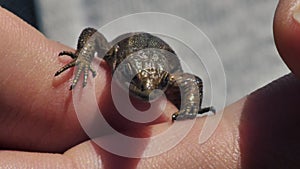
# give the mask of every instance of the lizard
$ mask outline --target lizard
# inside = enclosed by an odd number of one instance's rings
[[[74,89],[80,77],[83,73],[83,87],[86,86],[90,71],[95,78],[97,72],[91,67],[91,63],[96,55],[104,60],[109,66],[113,74],[118,72],[118,77],[125,79],[125,83],[120,83],[124,87],[129,88],[129,94],[144,101],[154,100],[158,96],[153,92],[157,89],[164,91],[167,97],[179,110],[172,115],[172,121],[177,120],[194,119],[198,114],[202,115],[209,112],[215,113],[214,106],[201,108],[203,93],[203,82],[198,76],[188,73],[184,73],[179,60],[174,50],[164,41],[158,37],[146,32],[134,32],[121,35],[110,42],[107,41],[103,34],[93,28],[88,27],[83,30],[78,38],[77,49],[75,52],[65,51],[60,52],[58,56],[69,55],[73,60],[58,70],[55,74],[56,77],[66,70],[72,67],[76,67],[70,90]],[[122,71],[116,71],[117,67],[123,62],[127,62],[123,66]],[[129,59],[132,55],[136,56]],[[126,80],[129,76],[130,80]]]

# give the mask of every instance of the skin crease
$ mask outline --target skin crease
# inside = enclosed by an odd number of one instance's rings
[[[169,151],[160,155],[148,158],[138,159],[126,158],[114,155],[102,149],[89,140],[80,125],[73,107],[71,93],[67,90],[73,72],[69,71],[58,78],[54,78],[53,73],[70,60],[65,58],[57,58],[57,54],[61,51],[70,49],[58,43],[46,39],[43,35],[15,16],[4,9],[0,8],[0,47],[0,54],[1,58],[0,63],[0,111],[0,160],[0,168],[117,168],[120,163],[123,168],[250,168],[299,168],[300,141],[299,126],[300,115],[297,110],[300,98],[300,81],[295,77],[300,75],[299,64],[300,25],[291,18],[296,0],[281,0],[277,9],[274,21],[274,34],[277,47],[283,59],[296,76],[290,75],[283,77],[260,89],[231,105],[225,108],[222,120],[212,137],[202,145],[196,143],[205,118],[196,119],[196,123],[186,137],[175,147]],[[113,122],[117,120],[119,124],[113,124],[115,128],[129,135],[145,136],[166,130],[172,124],[162,117],[156,124],[142,126],[129,123],[116,115],[116,111],[110,107],[109,94],[107,90],[109,75],[104,64],[95,80],[97,85],[96,92],[100,107],[104,109],[104,116]],[[173,105],[168,104],[165,113],[168,118],[176,110]],[[135,149],[138,147],[128,147],[128,149]]]

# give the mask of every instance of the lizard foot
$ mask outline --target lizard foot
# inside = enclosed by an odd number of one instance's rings
[[[83,58],[77,56],[76,53],[68,52],[64,51],[60,53],[59,52],[59,56],[66,55],[70,56],[74,59],[72,61],[61,68],[55,73],[55,76],[57,76],[66,70],[70,68],[75,66],[76,68],[74,77],[72,81],[72,83],[69,89],[71,90],[75,87],[78,82],[80,75],[83,74],[83,87],[85,87],[87,83],[87,80],[89,71],[91,71],[94,78],[96,75],[96,71],[91,68],[91,63],[87,60]]]

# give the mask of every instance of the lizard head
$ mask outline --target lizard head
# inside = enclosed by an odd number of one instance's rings
[[[159,90],[164,91],[167,89],[169,81],[169,74],[168,72],[157,69],[152,68],[150,69],[145,69],[138,72],[133,78],[130,83],[129,88],[131,95],[138,98],[146,101],[153,100],[161,95],[161,92],[157,91]]]

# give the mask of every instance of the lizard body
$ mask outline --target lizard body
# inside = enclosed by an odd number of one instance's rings
[[[94,28],[85,28],[82,32],[79,38],[76,53],[65,51],[59,53],[59,56],[64,55],[72,56],[73,60],[55,73],[55,77],[71,67],[76,66],[75,75],[70,88],[71,91],[76,85],[81,74],[83,74],[83,88],[87,83],[87,79],[90,70],[95,77],[96,73],[91,67],[91,63],[94,58],[95,52],[97,52],[97,56],[104,59],[112,70],[112,74],[117,73],[116,75],[122,83],[122,87],[129,89],[131,95],[144,101],[148,101],[156,98],[158,96],[153,92],[157,89],[164,91],[167,97],[179,110],[172,115],[172,120],[178,120],[191,119],[195,118],[197,114],[202,114],[210,111],[215,112],[214,107],[201,108],[203,93],[203,84],[201,79],[195,75],[183,72],[180,62],[173,49],[165,42],[161,39],[151,34],[142,32],[130,33],[119,36],[111,42],[108,42],[104,36]],[[115,71],[121,65],[122,67],[121,71]]]

